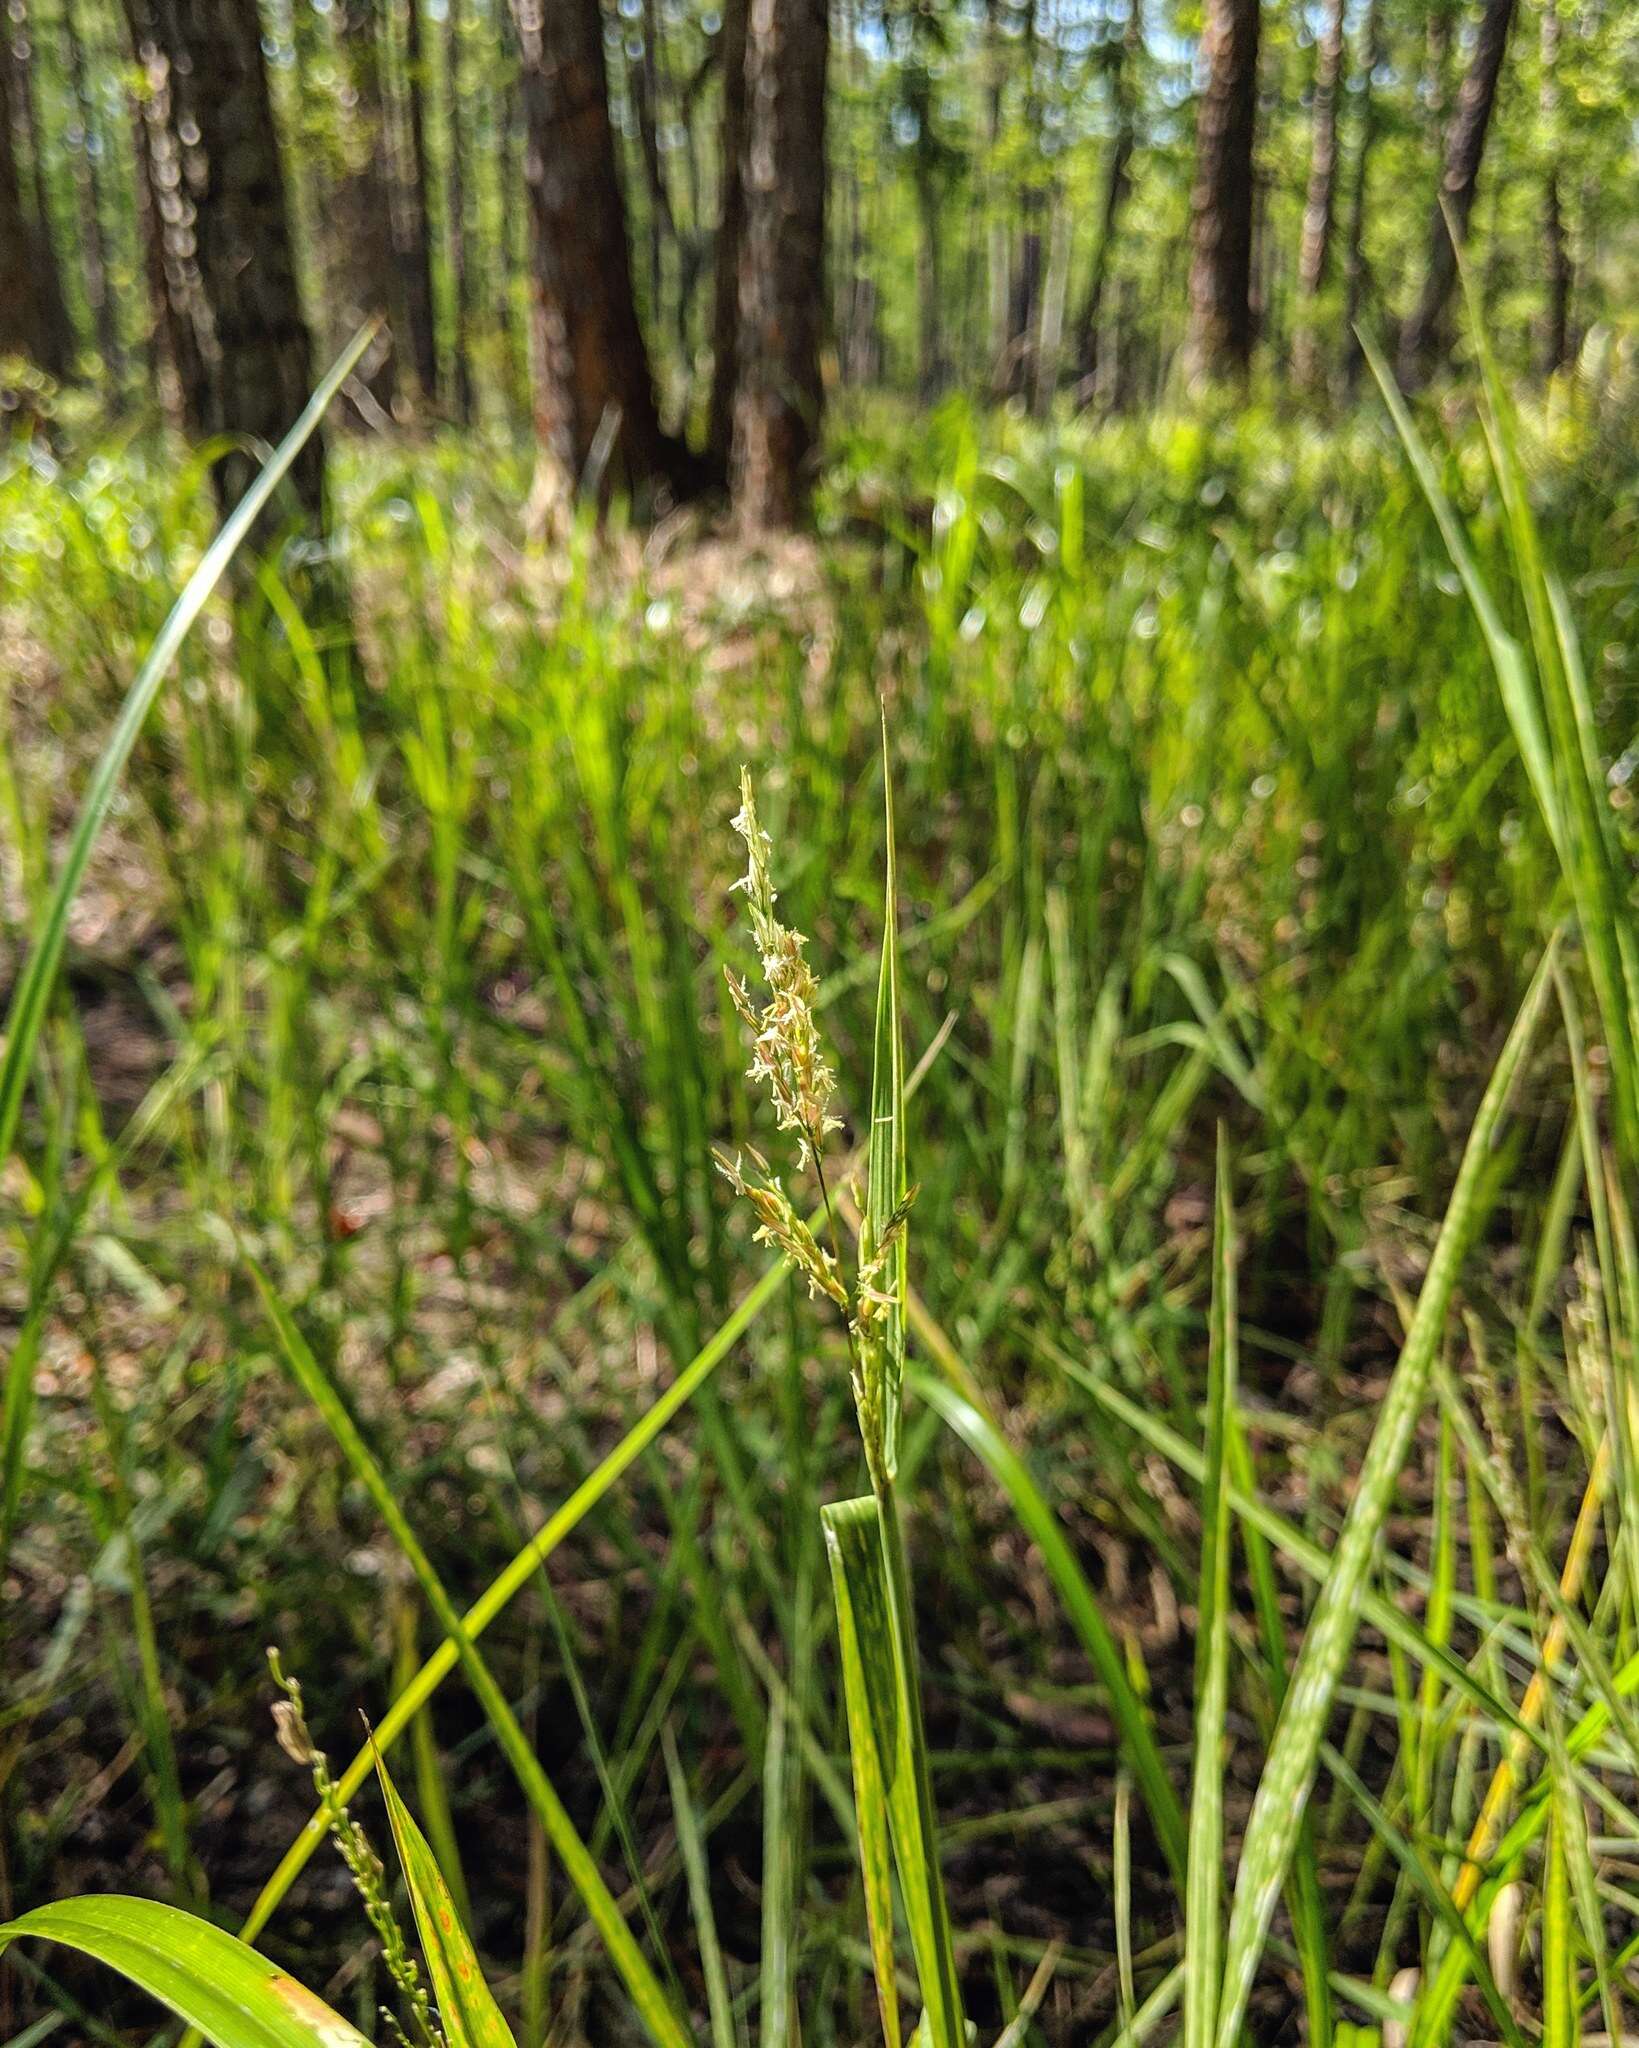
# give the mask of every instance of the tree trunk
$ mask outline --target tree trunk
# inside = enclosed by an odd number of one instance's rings
[[[89,85],[84,47],[74,0],[64,0],[63,25],[69,80],[74,96],[81,145],[75,154],[74,179],[80,210],[82,271],[98,349],[105,374],[115,378],[121,370],[121,355],[110,272],[104,210],[99,129],[94,99]]]
[[[206,355],[212,333],[198,269],[195,205],[183,158],[172,65],[161,39],[152,0],[127,0],[126,10],[138,76],[138,114],[141,143],[140,169],[148,191],[154,243],[148,254],[149,274],[155,298],[157,345],[168,355],[176,377],[176,401],[185,431],[200,439],[210,431],[205,409]]]
[[[194,285],[202,346],[186,373],[200,381],[188,396],[187,410],[203,431],[251,442],[221,457],[214,469],[218,495],[225,508],[237,501],[259,466],[258,444],[276,445],[306,403],[313,385],[312,348],[300,305],[284,181],[262,46],[262,25],[257,0],[152,0],[128,0],[135,43],[155,41],[168,65],[170,84],[181,96],[179,131],[189,135],[187,177],[193,200]],[[318,524],[324,513],[324,438],[315,432],[289,472],[304,511]]]
[[[947,373],[943,318],[944,281],[939,182],[931,166],[919,162],[914,175],[919,231],[917,258],[918,335],[919,339],[918,381],[921,400],[929,403],[941,393]]]
[[[428,162],[425,103],[426,85],[421,0],[406,0],[404,60],[407,126],[401,138],[394,227],[409,358],[423,404],[435,405],[438,392],[437,340],[427,199]]]
[[[1320,359],[1315,323],[1316,303],[1328,279],[1338,156],[1338,97],[1342,88],[1346,0],[1330,0],[1316,50],[1311,154],[1300,244],[1298,284],[1299,308],[1293,355],[1294,374],[1300,386],[1313,387],[1319,375]]]
[[[0,21],[0,70],[4,70],[11,117],[4,131],[3,144],[17,186],[20,215],[35,253],[34,265],[17,297],[36,302],[37,314],[23,313],[15,316],[25,324],[43,320],[31,358],[59,380],[70,374],[78,344],[63,289],[60,261],[50,209],[44,165],[44,151],[33,74],[34,53],[24,0],[14,0]],[[31,174],[26,191],[15,151],[19,123],[31,158]],[[0,326],[6,323],[6,314],[0,311]]]
[[[608,103],[600,0],[514,0],[527,135],[526,179],[533,227],[535,284],[543,357],[538,417],[543,439],[573,481],[585,477],[595,451],[608,459],[601,482],[618,480],[637,493],[661,479],[680,489],[696,480],[682,445],[663,434],[633,293],[626,225]]]
[[[1253,179],[1260,21],[1259,0],[1208,0],[1202,46],[1208,75],[1198,111],[1196,163],[1191,199],[1190,323],[1187,351],[1192,376],[1244,376],[1249,366],[1254,336],[1252,280]]]
[[[1136,144],[1136,69],[1143,52],[1143,0],[1129,0],[1127,20],[1121,44],[1109,71],[1115,128],[1105,169],[1098,238],[1076,326],[1076,364],[1081,381],[1090,390],[1096,387],[1099,363],[1101,321],[1120,216],[1131,188],[1130,167]]]
[[[15,146],[12,98],[12,67],[8,53],[0,53],[0,278],[5,281],[0,291],[0,358],[17,355],[44,368],[52,347],[42,289],[44,266],[35,228],[26,211]]]
[[[1364,250],[1364,226],[1369,193],[1369,162],[1376,129],[1373,87],[1380,51],[1381,0],[1369,0],[1362,37],[1359,131],[1350,190],[1350,205],[1345,247],[1344,370],[1346,386],[1353,391],[1363,361],[1356,329],[1363,310],[1367,280]]]
[[[735,412],[733,492],[737,515],[750,528],[795,524],[805,511],[824,405],[819,346],[825,305],[826,87],[829,35],[828,0],[752,0],[747,26],[748,144],[746,164],[746,230],[741,269],[741,377]]]
[[[1558,158],[1559,139],[1557,69],[1560,29],[1557,6],[1550,0],[1542,12],[1540,36],[1541,70],[1541,117],[1546,156],[1543,201],[1545,272],[1545,300],[1543,324],[1543,374],[1552,377],[1569,359],[1569,313],[1571,268],[1564,222]]]
[[[470,262],[466,238],[466,125],[463,101],[463,0],[447,0],[446,39],[448,245],[452,302],[451,375],[453,410],[458,421],[470,425],[475,410],[471,367],[471,334],[472,318]]]
[[[342,145],[345,161],[337,192],[338,224],[330,299],[337,313],[330,338],[338,349],[367,318],[390,316],[396,328],[408,325],[399,293],[392,220],[392,182],[382,78],[382,30],[380,0],[342,0],[337,9],[337,35],[344,76]],[[362,375],[373,400],[390,414],[397,396],[401,358],[395,335],[384,332]]]
[[[1400,338],[1399,371],[1402,383],[1410,387],[1424,381],[1444,353],[1444,317],[1456,277],[1456,250],[1453,238],[1465,239],[1517,0],[1486,0],[1469,66],[1463,80],[1447,138],[1443,171],[1431,225],[1427,270],[1421,294]]]
[[[738,386],[740,265],[745,223],[744,161],[746,148],[748,0],[725,0],[720,31],[722,42],[722,91],[718,219],[714,253],[712,345],[713,363],[706,441],[710,457],[727,474],[732,454],[735,398]]]

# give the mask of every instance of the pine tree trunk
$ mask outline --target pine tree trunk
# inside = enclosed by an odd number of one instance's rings
[[[1350,204],[1344,256],[1344,284],[1345,288],[1343,365],[1346,386],[1353,391],[1363,360],[1356,330],[1363,311],[1367,282],[1364,248],[1364,230],[1369,191],[1370,158],[1376,132],[1374,78],[1380,55],[1381,0],[1369,0],[1362,36],[1359,130],[1350,189]]]
[[[156,343],[168,360],[176,376],[176,402],[184,430],[199,439],[210,431],[205,409],[210,323],[198,270],[195,207],[184,167],[171,62],[161,40],[152,0],[127,0],[126,12],[138,77],[138,129],[140,137],[140,172],[149,196],[149,223],[153,236],[146,261],[155,303]]]
[[[1545,301],[1543,323],[1543,373],[1550,377],[1569,360],[1569,312],[1571,268],[1564,222],[1558,156],[1558,104],[1557,65],[1561,23],[1553,0],[1543,8],[1540,33],[1542,127],[1547,158],[1544,178],[1543,217],[1545,267]]]
[[[193,196],[193,266],[202,346],[187,374],[201,380],[188,396],[187,411],[205,432],[248,442],[219,459],[213,475],[224,507],[235,503],[260,465],[256,445],[276,445],[306,403],[314,380],[312,349],[300,306],[285,186],[262,46],[262,26],[257,0],[153,0],[128,0],[138,48],[152,35],[168,64],[171,84],[180,97],[178,129],[188,133],[187,185]],[[289,473],[300,503],[314,523],[322,523],[324,508],[324,437],[312,435]]]
[[[382,77],[382,29],[380,0],[341,0],[336,10],[338,43],[345,77],[342,145],[345,166],[338,183],[336,206],[340,231],[335,240],[330,299],[337,312],[330,343],[338,348],[370,317],[389,317],[397,330],[407,330],[407,317],[400,293],[393,232],[392,181]],[[388,331],[372,352],[363,379],[375,403],[391,414],[398,391],[401,356],[396,336]]]
[[[75,153],[75,185],[80,209],[82,271],[99,353],[105,374],[117,378],[122,366],[106,236],[98,128],[94,101],[89,86],[83,41],[74,0],[65,0],[62,19],[69,81],[74,94],[82,145]]]
[[[746,164],[746,228],[741,270],[741,374],[735,414],[733,493],[737,515],[750,529],[796,524],[806,509],[823,410],[820,344],[825,305],[826,91],[829,35],[828,0],[752,0],[748,25],[748,146]]]
[[[919,351],[918,380],[922,401],[933,401],[943,389],[947,374],[943,316],[944,289],[942,231],[938,182],[929,165],[919,162],[914,178],[919,226],[917,287]]]
[[[706,442],[711,459],[727,474],[732,454],[735,402],[739,378],[740,265],[745,225],[745,167],[747,104],[747,43],[749,0],[725,0],[722,13],[722,89],[718,218],[714,254],[712,343],[713,363]]]
[[[1431,224],[1427,265],[1421,295],[1401,334],[1398,367],[1402,383],[1412,387],[1426,379],[1445,352],[1445,314],[1456,278],[1456,252],[1453,240],[1466,237],[1517,0],[1486,0],[1469,66],[1464,77],[1448,134],[1439,193]]]
[[[1300,242],[1298,288],[1300,302],[1293,354],[1294,375],[1301,386],[1314,387],[1320,372],[1320,354],[1315,324],[1315,306],[1328,278],[1338,158],[1338,101],[1343,79],[1346,0],[1330,0],[1316,50],[1310,162]]]
[[[1260,21],[1259,0],[1208,0],[1202,47],[1208,74],[1198,113],[1195,176],[1191,196],[1190,323],[1187,354],[1193,376],[1245,376],[1253,346],[1252,265],[1255,142]]]
[[[1129,0],[1128,15],[1121,46],[1111,69],[1110,82],[1114,116],[1114,130],[1105,169],[1098,237],[1076,325],[1076,367],[1080,378],[1089,391],[1096,387],[1101,343],[1101,322],[1120,217],[1131,188],[1130,166],[1136,145],[1136,71],[1143,52],[1143,0]]]
[[[5,129],[5,143],[18,189],[22,217],[35,253],[31,287],[25,284],[18,297],[36,302],[38,314],[23,313],[15,316],[26,324],[43,321],[33,359],[53,376],[62,379],[71,373],[77,348],[77,339],[63,289],[60,259],[48,198],[43,142],[33,75],[34,51],[29,31],[25,0],[13,0],[0,21],[0,69],[5,69],[13,122]],[[26,187],[14,151],[19,124],[31,158],[31,174]]]
[[[470,425],[475,410],[471,368],[472,291],[466,232],[466,112],[463,100],[464,0],[447,0],[446,39],[448,253],[452,305],[451,372],[453,410],[458,421]]]
[[[600,483],[619,481],[638,494],[660,480],[682,490],[698,481],[684,448],[662,432],[633,292],[626,224],[608,102],[600,0],[513,0],[528,143],[526,173],[533,230],[534,275],[541,346],[538,420],[543,439],[572,481],[586,476],[594,454],[607,458]]]
[[[407,126],[402,136],[396,185],[395,240],[405,314],[409,361],[424,405],[436,405],[438,390],[437,339],[433,289],[431,244],[427,200],[426,82],[421,0],[406,0],[404,61]]]
[[[15,355],[44,367],[52,346],[41,286],[44,266],[35,228],[25,208],[22,183],[15,151],[12,93],[13,66],[8,52],[0,52],[0,281],[0,358]]]

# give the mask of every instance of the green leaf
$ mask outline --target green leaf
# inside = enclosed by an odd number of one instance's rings
[[[298,1981],[232,1935],[195,1916],[160,1902],[114,1894],[75,1898],[36,1909],[0,1927],[0,1953],[14,1939],[31,1937],[68,1946],[117,1970],[221,2048],[370,2048],[365,2037]]]
[[[1210,2048],[1219,1994],[1223,1836],[1222,1778],[1228,1695],[1231,1513],[1229,1464],[1237,1366],[1235,1228],[1226,1137],[1220,1124],[1217,1143],[1213,1283],[1210,1316],[1205,1487],[1203,1496],[1199,1610],[1194,1677],[1195,1714],[1186,1898],[1183,2048]]]
[[[439,2019],[452,2048],[516,2048],[516,2043],[485,1981],[453,1895],[427,1841],[396,1789],[383,1758],[377,1752],[375,1762],[395,1843],[413,1907]]]
[[[1147,1712],[1129,1676],[1121,1647],[1100,1609],[1097,1598],[1051,1508],[1026,1463],[993,1422],[966,1394],[927,1371],[913,1374],[917,1394],[969,1445],[1010,1499],[1022,1527],[1035,1542],[1107,1696],[1123,1750],[1181,1895],[1186,1861],[1186,1832],[1183,1810],[1155,1738]]]
[[[946,1902],[929,1805],[919,1780],[920,1714],[910,1696],[906,1664],[898,1645],[883,1508],[873,1495],[823,1507],[822,1514],[844,1660],[844,1683],[875,1966],[889,2047],[897,2040],[897,2018],[890,2022],[885,2010],[891,1996],[891,1919],[883,1919],[883,1815],[891,1841],[924,2004],[924,2027],[933,2048],[966,2048]]]
[[[1478,1207],[1490,1153],[1551,983],[1554,946],[1549,944],[1494,1068],[1475,1120],[1407,1336],[1383,1400],[1351,1503],[1310,1618],[1244,1836],[1225,1952],[1217,2048],[1235,2048],[1270,1922],[1297,1840],[1328,1718],[1359,1624],[1370,1567],[1426,1393]]]
[[[905,1113],[902,1038],[898,977],[897,878],[891,772],[885,714],[881,732],[885,811],[885,912],[876,1014],[863,1252],[868,1256],[907,1192]],[[908,1226],[902,1223],[891,1253],[890,1283],[881,1290],[892,1297],[893,1306],[886,1311],[883,1350],[887,1370],[882,1403],[882,1464],[890,1480],[897,1470],[903,1391]]]

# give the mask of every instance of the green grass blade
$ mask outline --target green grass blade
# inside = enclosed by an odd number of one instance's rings
[[[773,1263],[672,1383],[512,1559],[460,1619],[469,1640],[477,1640],[531,1580],[547,1558],[596,1507],[706,1381],[789,1279],[784,1263]],[[401,1689],[375,1732],[375,1744],[386,1754],[460,1661],[456,1641],[447,1638]],[[322,1811],[309,1820],[260,1892],[240,1933],[249,1941],[259,1935],[328,1833]],[[343,1801],[352,1798],[374,1769],[371,1751],[367,1745],[356,1754],[337,1782]]]
[[[44,1906],[0,1926],[0,1953],[14,1940],[29,1937],[64,1945],[113,1967],[221,2048],[369,2048],[365,2037],[292,1977],[238,1939],[194,1916],[158,1901],[102,1894]]]
[[[841,1640],[848,1638],[843,1682],[852,1743],[858,1726],[864,1745],[864,1780],[856,1757],[855,1780],[863,1858],[871,1829],[869,1889],[880,1883],[880,1824],[862,1817],[868,1801],[878,1802],[886,1813],[932,2048],[966,2048],[937,1847],[919,1788],[915,1745],[920,1735],[919,1717],[907,1695],[905,1668],[898,1649],[883,1532],[883,1510],[874,1495],[826,1506],[821,1510]],[[873,1960],[889,1945],[887,1935],[872,1925]],[[879,1996],[886,2000],[879,1974]]]
[[[1571,1793],[1556,1771],[1556,1782],[1550,1801],[1542,1905],[1542,2048],[1574,2048],[1579,2036],[1579,2012],[1577,1996],[1567,1835],[1563,1805]]]
[[[897,877],[891,771],[885,715],[882,730],[885,819],[885,902],[881,960],[875,1019],[870,1135],[867,1150],[867,1185],[862,1253],[867,1257],[907,1190],[903,1048],[898,974]],[[908,1227],[901,1228],[891,1254],[891,1269],[881,1290],[893,1299],[886,1313],[883,1349],[885,1373],[882,1407],[883,1465],[890,1481],[897,1471],[903,1396]]]
[[[1407,1336],[1382,1403],[1350,1506],[1313,1609],[1244,1837],[1225,1950],[1224,1993],[1218,2028],[1218,2048],[1234,2048],[1274,1909],[1294,1848],[1331,1706],[1354,1640],[1370,1566],[1419,1414],[1452,1301],[1493,1144],[1551,984],[1553,945],[1540,964],[1488,1083],[1473,1126]]]
[[[1108,1698],[1121,1745],[1181,1898],[1187,1861],[1185,1814],[1153,1733],[1150,1718],[1130,1678],[1120,1644],[1105,1619],[1096,1596],[1048,1502],[1023,1459],[994,1424],[966,1394],[930,1373],[916,1372],[912,1378],[918,1394],[968,1444],[1008,1496],[1023,1527],[1036,1544]]]
[[[11,1155],[27,1082],[65,944],[69,914],[124,768],[175,656],[243,540],[374,336],[374,324],[361,329],[336,361],[204,553],[165,620],[133,682],[85,791],[69,848],[12,999],[5,1026],[5,1047],[0,1059],[0,1164]]]
[[[740,2048],[735,2027],[732,1994],[723,1957],[713,1904],[704,1830],[698,1808],[685,1775],[669,1721],[661,1727],[661,1741],[681,1859],[683,1863],[695,1933],[695,1944],[705,1983],[713,2048]],[[897,2038],[889,2042],[888,2048],[898,2048]]]
[[[364,1485],[420,1587],[440,1627],[453,1643],[465,1674],[524,1793],[545,1827],[559,1861],[579,1893],[655,2048],[692,2048],[691,2035],[645,1958],[598,1869],[456,1609],[339,1394],[258,1266],[247,1260],[288,1370],[316,1407],[356,1477]]]
[[[401,1798],[379,1751],[375,1761],[393,1836],[411,1900],[439,2019],[451,2048],[516,2048],[516,2043],[483,1976],[457,1904],[433,1851]]]
[[[1186,1897],[1183,2048],[1210,2048],[1216,2018],[1222,1938],[1223,1776],[1228,1692],[1231,1528],[1229,1463],[1237,1371],[1236,1246],[1227,1140],[1220,1124],[1217,1143],[1213,1284],[1210,1311],[1205,1487],[1203,1496],[1199,1607],[1194,1674],[1195,1715]]]

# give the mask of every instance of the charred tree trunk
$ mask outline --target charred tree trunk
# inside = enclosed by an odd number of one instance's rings
[[[1486,0],[1469,66],[1464,77],[1446,143],[1444,165],[1431,226],[1427,268],[1420,297],[1401,334],[1398,364],[1401,381],[1409,386],[1424,381],[1443,354],[1445,314],[1456,277],[1455,241],[1466,237],[1517,0]]]
[[[404,56],[406,127],[401,139],[394,218],[394,230],[410,364],[424,404],[436,404],[438,389],[437,341],[427,194],[428,160],[426,134],[424,42],[420,0],[406,0]]]
[[[305,405],[313,384],[312,348],[300,307],[285,187],[262,47],[262,27],[257,0],[152,0],[128,0],[134,41],[155,41],[166,62],[189,138],[187,176],[193,202],[193,280],[202,346],[185,374],[200,380],[187,395],[187,411],[204,431],[250,442],[220,458],[213,475],[224,507],[235,503],[259,466],[256,444],[275,445]],[[290,477],[305,513],[318,524],[324,514],[324,440],[315,432],[292,467]]]
[[[747,110],[747,44],[749,0],[725,0],[722,17],[722,90],[718,219],[714,252],[712,341],[713,362],[706,442],[710,458],[727,474],[732,454],[735,402],[739,379],[740,266],[745,226],[745,165]]]
[[[1127,23],[1110,74],[1114,128],[1105,171],[1098,234],[1085,291],[1076,322],[1076,363],[1078,374],[1089,390],[1096,387],[1100,356],[1102,316],[1120,217],[1131,188],[1130,166],[1136,145],[1136,70],[1143,51],[1143,0],[1129,0]]]
[[[1301,386],[1313,387],[1319,377],[1320,353],[1315,323],[1316,305],[1329,273],[1338,159],[1338,101],[1343,82],[1345,0],[1330,0],[1316,52],[1311,154],[1300,242],[1298,283],[1299,307],[1293,354],[1294,375]]]
[[[1191,202],[1190,322],[1187,355],[1195,376],[1244,376],[1249,366],[1254,336],[1252,270],[1255,140],[1260,19],[1259,0],[1208,0],[1203,40],[1207,77],[1198,112],[1196,163]]]
[[[1350,201],[1344,260],[1344,369],[1346,385],[1353,390],[1363,359],[1356,330],[1364,305],[1367,282],[1364,248],[1364,228],[1369,191],[1369,165],[1376,128],[1374,78],[1380,55],[1381,0],[1369,0],[1362,36],[1359,130],[1350,189]]]
[[[748,145],[746,165],[746,231],[741,270],[741,375],[735,413],[733,492],[737,515],[750,528],[794,524],[805,512],[824,405],[819,346],[825,303],[826,93],[829,35],[828,0],[752,0],[748,25]]]
[[[1569,321],[1571,265],[1565,228],[1558,157],[1558,105],[1557,64],[1561,24],[1556,6],[1550,0],[1541,17],[1541,115],[1546,154],[1543,199],[1543,221],[1545,268],[1545,301],[1543,323],[1543,374],[1552,377],[1569,359]]]
[[[336,270],[332,280],[331,301],[338,311],[331,342],[338,347],[368,318],[390,316],[396,328],[408,325],[398,289],[393,228],[392,182],[382,75],[380,0],[341,0],[336,28],[345,73],[343,146],[346,163],[337,194],[340,233],[336,239]],[[401,355],[392,333],[383,333],[362,375],[376,404],[391,413],[398,388]]]
[[[527,134],[526,176],[533,231],[535,284],[542,354],[539,418],[543,438],[571,478],[580,479],[606,443],[605,477],[640,493],[663,480],[679,490],[697,482],[684,447],[661,431],[648,359],[633,295],[627,231],[608,104],[601,10],[597,0],[514,0]]]

